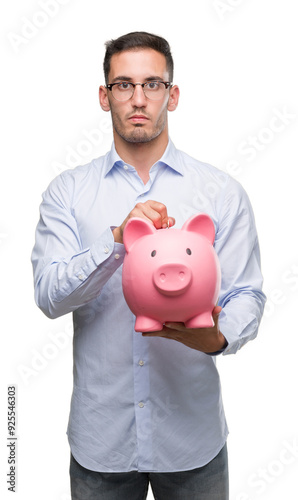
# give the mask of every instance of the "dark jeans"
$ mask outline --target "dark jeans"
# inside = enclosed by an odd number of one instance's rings
[[[190,471],[166,473],[141,473],[136,471],[124,473],[105,473],[90,471],[82,467],[71,455],[70,471],[72,500],[145,500],[147,496],[149,481],[155,500],[229,500],[228,464],[227,449],[226,444],[218,455],[207,465]]]

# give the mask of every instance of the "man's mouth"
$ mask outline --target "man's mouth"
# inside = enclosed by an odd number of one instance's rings
[[[144,123],[148,121],[148,119],[145,115],[135,114],[130,117],[129,116],[129,121],[133,123]]]

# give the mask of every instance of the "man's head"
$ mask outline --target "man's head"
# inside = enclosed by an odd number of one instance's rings
[[[145,32],[134,32],[121,36],[115,40],[106,41],[106,51],[103,66],[106,85],[109,83],[109,76],[111,59],[113,55],[124,51],[144,49],[152,49],[164,55],[169,76],[169,80],[173,82],[173,75],[174,65],[170,47],[167,41],[163,38],[159,36]]]
[[[178,103],[179,95],[179,88],[171,85],[173,70],[173,63],[168,43],[160,37],[141,32],[123,36],[107,44],[107,53],[105,59],[106,86],[101,86],[99,94],[100,104],[103,110],[111,112],[115,144],[119,152],[120,144],[124,142],[138,144],[148,143],[156,139],[166,144],[168,140],[168,129],[167,112],[175,109]]]

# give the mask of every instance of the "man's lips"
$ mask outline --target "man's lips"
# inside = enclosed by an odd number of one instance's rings
[[[149,120],[148,119],[145,115],[141,115],[135,114],[130,117],[129,116],[129,121],[133,122],[134,123],[144,123]]]

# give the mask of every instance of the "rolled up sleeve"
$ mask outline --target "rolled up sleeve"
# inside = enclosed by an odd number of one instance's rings
[[[82,248],[81,240],[76,221],[71,209],[69,191],[61,176],[54,180],[44,194],[40,209],[40,218],[36,230],[35,245],[32,252],[32,262],[34,274],[35,300],[40,309],[50,318],[55,318],[73,311],[92,300],[100,294],[102,288],[107,281],[122,264],[125,253],[124,245],[114,242],[112,227],[108,227],[89,248]]]
[[[247,195],[239,183],[231,179],[232,186],[227,185],[227,190],[223,197],[220,209],[220,220],[216,237],[215,246],[220,262],[222,273],[222,282],[220,295],[218,303],[222,308],[219,318],[219,324],[220,330],[228,341],[228,345],[222,354],[230,354],[235,353],[245,344],[256,337],[263,312],[266,298],[262,290],[263,279],[261,269],[260,252],[253,211]]]

